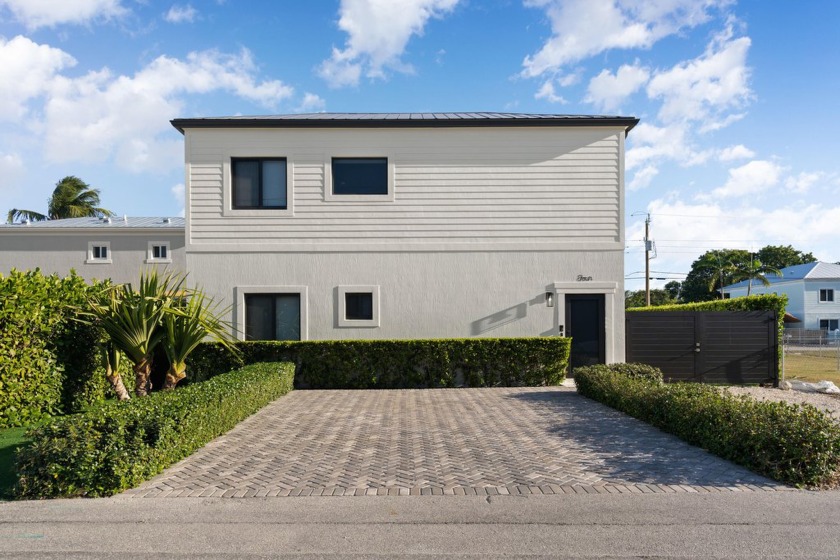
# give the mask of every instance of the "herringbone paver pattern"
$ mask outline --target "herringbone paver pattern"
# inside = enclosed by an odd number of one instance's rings
[[[465,389],[366,391],[297,391],[279,399],[226,434],[152,480],[125,494],[129,496],[170,497],[202,496],[245,497],[323,495],[527,494],[690,492],[774,490],[786,488],[689,445],[625,415],[577,395],[573,388],[495,388]]]

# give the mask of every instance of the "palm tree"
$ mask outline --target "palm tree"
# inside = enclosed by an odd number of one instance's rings
[[[103,362],[106,372],[106,378],[112,387],[119,401],[130,400],[130,396],[125,386],[119,371],[119,366],[121,359],[121,352],[110,340],[102,344],[102,352]]]
[[[735,269],[735,265],[729,260],[724,261],[721,257],[720,251],[711,251],[708,253],[710,258],[708,263],[709,273],[708,289],[711,293],[719,289],[720,291],[720,299],[724,297],[722,288],[727,284],[730,283],[732,271]]]
[[[132,361],[135,375],[135,395],[139,397],[146,396],[151,389],[150,378],[154,349],[166,334],[161,327],[165,314],[170,311],[176,295],[182,293],[182,287],[185,279],[183,275],[175,275],[168,273],[161,277],[153,269],[141,275],[138,290],[133,290],[130,284],[126,284],[109,288],[104,297],[88,299],[89,309],[81,314],[90,318],[103,328],[116,349],[122,352]]]
[[[170,364],[163,387],[164,390],[174,389],[178,382],[186,377],[186,358],[201,342],[208,338],[221,344],[230,351],[236,351],[227,333],[230,325],[219,319],[214,302],[199,290],[190,290],[188,296],[178,299],[176,304],[169,308],[163,319],[165,335],[161,342]]]
[[[99,207],[100,201],[99,190],[92,188],[82,180],[74,176],[66,176],[58,182],[49,200],[47,214],[42,214],[31,210],[13,209],[9,210],[6,222],[11,223],[19,219],[26,219],[32,221],[40,221],[69,218],[114,216],[112,211]]]
[[[772,274],[778,276],[782,276],[781,271],[774,267],[762,264],[760,260],[751,260],[750,262],[732,266],[731,273],[731,278],[733,282],[739,282],[748,279],[747,292],[748,297],[751,293],[752,280],[759,280],[763,286],[768,286],[771,284],[765,275]]]

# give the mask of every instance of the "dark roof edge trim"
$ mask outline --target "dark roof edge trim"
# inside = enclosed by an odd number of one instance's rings
[[[419,119],[415,120],[387,119],[350,120],[280,119],[275,120],[265,119],[223,119],[203,118],[193,119],[187,118],[170,120],[171,125],[183,134],[185,129],[192,128],[459,128],[482,127],[596,127],[617,126],[625,128],[625,135],[639,123],[639,119],[634,117],[598,118],[583,118],[566,117],[555,119],[544,118],[536,119],[463,119],[433,120]]]

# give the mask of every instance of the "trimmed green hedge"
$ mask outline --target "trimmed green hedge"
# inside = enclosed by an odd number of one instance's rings
[[[705,385],[686,383],[662,384],[656,381],[622,375],[609,366],[590,366],[574,370],[575,381],[579,393],[651,424],[688,442],[778,481],[801,487],[832,487],[840,483],[840,426],[825,413],[810,405],[803,406],[773,401],[759,401],[746,396],[737,397],[723,390]]]
[[[291,363],[256,364],[169,392],[156,393],[144,398],[123,402],[108,402],[85,413],[60,418],[28,432],[34,443],[20,452],[17,463],[18,481],[15,492],[18,497],[34,498],[111,495],[136,485],[190,454],[214,438],[228,431],[245,418],[292,389],[294,369]]]
[[[0,427],[25,426],[54,415],[76,411],[105,398],[110,390],[100,363],[98,342],[102,335],[97,327],[82,324],[72,320],[72,306],[82,305],[92,291],[101,289],[103,284],[87,285],[83,279],[75,274],[62,278],[55,274],[46,276],[37,270],[24,272],[12,270],[7,277],[0,276]]]
[[[320,389],[369,389],[557,385],[565,379],[571,339],[555,337],[535,337],[531,338],[494,338],[407,340],[359,340],[291,342],[283,341],[258,341],[237,343],[242,355],[238,358],[216,344],[205,343],[194,351],[188,363],[188,378],[194,381],[206,379],[244,363],[280,361],[290,361],[296,364],[295,386],[299,388]]]

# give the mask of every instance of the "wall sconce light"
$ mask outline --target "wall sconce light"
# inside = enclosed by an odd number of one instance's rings
[[[553,292],[546,292],[545,295],[546,306],[549,307],[554,307],[554,296]]]

